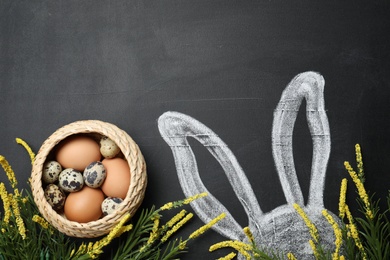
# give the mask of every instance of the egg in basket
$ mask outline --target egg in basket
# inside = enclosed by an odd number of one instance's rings
[[[74,237],[96,237],[107,234],[121,219],[125,213],[134,214],[140,205],[144,197],[147,181],[145,160],[138,146],[128,134],[113,124],[96,120],[85,120],[71,123],[55,131],[42,145],[34,160],[31,178],[32,194],[40,212],[47,221],[61,232]]]

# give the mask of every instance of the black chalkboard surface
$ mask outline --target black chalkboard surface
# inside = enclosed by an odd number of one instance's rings
[[[384,199],[390,186],[389,168],[390,152],[389,116],[390,110],[390,4],[386,1],[171,1],[14,1],[0,0],[0,153],[6,157],[15,171],[21,186],[26,187],[31,168],[28,156],[14,141],[16,137],[24,138],[36,152],[44,140],[60,127],[74,121],[86,119],[97,119],[112,123],[128,132],[138,144],[146,160],[148,172],[148,186],[142,207],[160,206],[169,201],[180,199],[185,196],[180,184],[172,150],[159,131],[159,117],[169,111],[174,111],[194,119],[213,131],[227,146],[239,163],[252,188],[263,213],[286,203],[273,157],[272,146],[272,134],[274,114],[284,89],[296,75],[312,71],[324,78],[323,100],[328,121],[331,146],[323,193],[324,207],[337,214],[340,180],[347,176],[343,163],[346,159],[354,165],[354,144],[359,143],[362,147],[367,189]],[[187,139],[196,157],[197,166],[204,185],[229,211],[241,226],[248,226],[248,218],[218,162],[200,142],[193,138]],[[296,171],[305,201],[308,199],[313,146],[305,112],[310,103],[303,100],[298,112],[293,133],[293,148]],[[215,231],[210,231],[201,238],[191,242],[188,253],[182,259],[215,259],[225,254],[220,252],[208,253],[209,245],[226,239]],[[203,223],[197,218],[180,234],[185,236]],[[6,181],[6,175],[0,174],[0,181]],[[351,191],[351,201],[356,194]]]

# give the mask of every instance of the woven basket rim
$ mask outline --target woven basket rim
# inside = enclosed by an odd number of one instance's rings
[[[40,212],[48,222],[60,231],[70,236],[77,237],[97,237],[108,233],[120,220],[127,211],[132,217],[142,202],[147,184],[146,165],[144,158],[138,146],[134,141],[127,133],[116,126],[110,123],[98,120],[82,120],[70,123],[58,129],[44,141],[35,158],[33,165],[31,176],[31,180],[32,194]],[[77,134],[97,134],[108,137],[117,143],[130,168],[130,185],[126,196],[119,208],[112,213],[94,221],[83,223],[68,220],[63,216],[56,212],[45,199],[43,190],[42,175],[43,165],[50,153],[58,143],[70,136]]]

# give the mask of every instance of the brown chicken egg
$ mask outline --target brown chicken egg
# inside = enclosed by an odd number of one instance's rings
[[[106,196],[110,197],[114,197],[118,198],[125,199],[130,183],[130,169],[128,164],[126,160],[119,158],[115,158],[111,159],[104,159],[102,162],[106,170],[106,178],[104,182],[101,187],[102,190]]]
[[[96,189],[85,186],[79,191],[69,194],[65,202],[64,209],[65,216],[68,220],[75,221],[81,223],[86,223],[92,221],[98,220],[102,216],[102,212],[101,205],[105,198],[103,193],[100,189]]]
[[[56,160],[61,164],[63,168],[72,168],[79,171],[83,171],[90,163],[94,161],[98,161],[101,159],[100,148],[98,143],[90,137],[81,135],[74,135],[67,138],[61,142],[58,146],[56,154]]]

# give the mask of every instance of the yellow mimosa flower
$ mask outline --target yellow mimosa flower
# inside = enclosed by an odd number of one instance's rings
[[[174,202],[169,202],[163,205],[159,210],[163,211],[164,210],[170,210],[170,209],[182,206],[186,204],[188,204],[197,199],[201,198],[208,195],[207,194],[206,192],[198,194],[197,194],[193,196],[187,198],[183,200]]]
[[[173,208],[174,207],[174,203],[173,202],[169,202],[165,204],[161,207],[160,206],[160,210],[168,210]]]
[[[339,215],[341,219],[343,219],[345,215],[346,196],[347,188],[347,180],[348,179],[344,178],[341,183],[340,193],[339,202]]]
[[[195,200],[196,200],[203,197],[207,196],[208,194],[207,192],[203,192],[203,193],[198,194],[190,197],[184,200],[183,203],[184,204],[188,204]]]
[[[134,225],[130,224],[128,225],[122,226],[119,232],[121,234],[122,234],[131,230],[132,230],[133,226]]]
[[[10,196],[12,199],[12,194],[8,194],[4,183],[0,183],[0,195],[3,202],[4,214],[3,222],[6,224],[10,223],[9,222],[9,220],[12,214],[11,209],[11,203]]]
[[[364,177],[364,173],[363,162],[362,157],[361,148],[359,144],[356,144],[355,146],[356,158],[358,173],[359,178],[362,180]]]
[[[225,213],[221,213],[220,215],[213,219],[211,221],[200,228],[192,233],[189,237],[191,239],[193,239],[199,236],[209,229],[214,225],[221,220],[226,217],[226,215]]]
[[[121,235],[121,233],[120,233],[124,224],[125,224],[130,217],[130,214],[128,213],[126,214],[125,214],[117,225],[111,230],[107,236],[107,244],[108,244],[115,238]]]
[[[227,255],[223,257],[217,259],[220,260],[230,260],[234,258],[237,254],[233,252],[232,252]]]
[[[249,242],[254,243],[254,238],[252,233],[250,229],[248,228],[250,227],[245,227],[243,230],[249,241]]]
[[[218,249],[229,247],[233,248],[239,252],[241,254],[247,259],[251,259],[251,256],[249,252],[253,249],[251,245],[246,244],[240,241],[225,241],[214,244],[209,249],[210,252],[214,251]]]
[[[314,255],[316,259],[319,259],[319,253],[318,253],[316,245],[314,241],[313,240],[309,240],[309,243],[312,249]]]
[[[326,209],[322,210],[322,213],[332,227],[334,231],[335,237],[335,251],[333,254],[333,260],[338,260],[339,258],[339,254],[342,243],[342,231],[336,222]]]
[[[288,260],[297,260],[295,256],[294,256],[290,251],[287,255]]]
[[[140,250],[141,253],[151,246],[152,243],[158,238],[159,234],[159,227],[160,221],[159,216],[157,216],[152,220],[154,221],[153,225],[152,230],[150,233],[148,240],[145,245],[142,246]]]
[[[184,210],[182,210],[168,221],[164,226],[165,227],[169,227],[169,228],[173,226],[175,224],[181,219],[185,216],[187,211],[183,209]]]
[[[13,189],[15,189],[17,185],[17,181],[14,172],[8,162],[5,158],[5,157],[0,155],[0,163],[5,172],[10,183]]]
[[[359,237],[359,233],[357,228],[355,224],[354,225],[354,220],[352,215],[349,209],[348,205],[346,205],[345,210],[346,215],[349,222],[349,223],[347,226],[349,232],[347,234],[348,236],[353,238],[355,242],[355,244],[361,253],[362,253],[363,259],[367,259],[367,255],[363,246],[361,242]]]
[[[14,197],[13,197],[11,201],[11,204],[14,216],[16,220],[16,224],[18,228],[19,234],[21,235],[22,239],[25,239],[26,237],[26,232],[25,225],[22,218],[20,213],[18,199]]]
[[[188,213],[187,215],[172,227],[172,229],[168,230],[165,235],[161,238],[162,243],[163,242],[167,241],[169,237],[173,234],[186,223],[193,217],[193,213]]]
[[[87,248],[86,244],[83,242],[79,247],[76,253],[76,255],[83,254],[86,252],[86,248]]]
[[[180,250],[184,250],[185,249],[187,245],[187,241],[184,241],[180,242],[180,243],[178,247]]]
[[[130,217],[130,213],[126,213],[122,218],[118,224],[109,232],[109,234],[100,240],[96,242],[92,245],[85,246],[85,248],[90,257],[93,259],[97,258],[103,251],[101,249],[111,243],[112,240],[117,237],[121,235],[123,230],[122,228],[126,222]]]
[[[373,219],[373,214],[370,208],[370,204],[368,195],[361,180],[348,162],[344,162],[345,167],[350,175],[358,191],[359,196],[363,202],[365,207],[367,217],[371,219]]]
[[[50,226],[48,222],[43,218],[38,215],[34,215],[32,219],[33,221],[37,223],[42,227],[46,229],[48,229]]]
[[[316,242],[318,242],[319,238],[318,231],[314,224],[311,221],[301,207],[296,203],[294,203],[293,206],[297,212],[301,217],[304,221],[306,225],[309,229],[311,236],[314,240]]]
[[[75,249],[72,249],[71,254],[70,252],[70,257],[72,257],[75,253]]]
[[[30,147],[25,141],[20,138],[16,138],[16,142],[24,147],[28,153],[30,157],[31,163],[32,164],[34,163],[35,155],[35,154]]]

